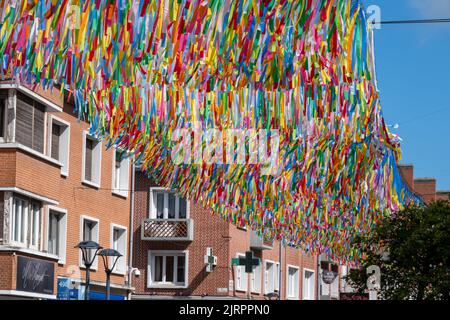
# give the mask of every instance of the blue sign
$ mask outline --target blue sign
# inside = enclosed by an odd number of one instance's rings
[[[70,278],[58,278],[57,284],[58,288],[57,293],[57,299],[60,300],[79,300],[80,293],[77,287],[74,287]]]

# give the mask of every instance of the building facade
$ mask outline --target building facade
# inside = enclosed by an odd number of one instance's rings
[[[83,121],[78,121],[73,105],[59,94],[41,90],[31,90],[25,86],[2,81],[0,88],[0,292],[1,298],[65,299],[82,297],[85,272],[80,250],[74,247],[82,240],[92,240],[107,248],[115,248],[124,255],[118,262],[111,279],[112,294],[118,299],[125,298],[130,291],[127,278],[130,205],[131,169],[130,161],[113,149],[107,150],[102,142],[89,134],[89,125]],[[105,274],[102,261],[97,256],[92,267],[91,278],[91,298],[103,298],[105,290]]]
[[[241,298],[264,299],[273,298],[281,294],[281,299],[316,299],[316,258],[293,248],[281,248],[277,242],[268,242],[263,240],[250,230],[235,227],[201,206],[179,196],[175,192],[158,187],[144,174],[137,169],[135,179],[135,189],[133,229],[133,267],[138,268],[141,276],[133,279],[134,292],[131,299],[182,298],[194,297],[215,298]],[[259,258],[260,263],[251,274],[246,274],[243,266],[232,265],[232,259],[243,257],[247,251],[252,251],[255,258]],[[210,256],[212,264],[209,268],[205,256]]]

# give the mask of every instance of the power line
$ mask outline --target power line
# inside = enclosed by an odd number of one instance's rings
[[[378,22],[376,21],[372,21],[372,24],[380,24],[384,25],[395,24],[426,24],[445,23],[450,23],[450,18],[445,18],[443,19],[426,19],[406,20],[391,20]]]

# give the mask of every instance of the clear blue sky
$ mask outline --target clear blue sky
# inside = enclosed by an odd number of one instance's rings
[[[439,190],[450,190],[450,23],[435,25],[383,25],[380,30],[375,30],[375,51],[377,75],[383,113],[387,124],[399,125],[398,129],[390,129],[395,133],[399,134],[403,141],[402,146],[403,158],[401,162],[414,164],[416,177],[436,177]],[[438,18],[450,18],[450,0],[363,0],[364,6],[376,5],[380,7],[382,20],[396,20]]]

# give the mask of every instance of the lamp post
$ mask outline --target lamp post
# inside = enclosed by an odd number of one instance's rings
[[[112,249],[107,248],[109,249],[104,249],[99,252],[98,255],[102,257],[103,262],[106,275],[107,276],[106,281],[106,300],[110,300],[110,276],[118,260],[118,259],[123,255],[116,250]]]
[[[93,241],[82,241],[76,246],[74,247],[80,249],[82,253],[83,264],[84,264],[86,269],[85,292],[84,294],[85,300],[89,300],[89,296],[90,274],[90,269],[94,261],[98,251],[102,248],[97,242]],[[95,250],[95,253],[91,256],[92,251],[90,250]]]

